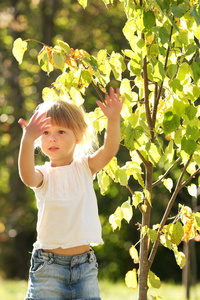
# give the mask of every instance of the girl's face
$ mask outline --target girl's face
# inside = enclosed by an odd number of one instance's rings
[[[68,165],[72,162],[73,158],[74,151],[77,143],[78,142],[72,130],[64,126],[52,125],[49,129],[42,134],[41,139],[41,148],[44,154],[50,158],[51,164],[52,167]]]

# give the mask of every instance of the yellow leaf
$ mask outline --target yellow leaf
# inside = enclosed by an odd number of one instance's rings
[[[152,43],[154,39],[154,33],[151,34],[146,37],[147,42],[150,44],[152,44]]]
[[[192,239],[193,239],[196,233],[196,226],[195,221],[192,217],[191,219],[188,219],[185,224],[183,228],[184,230],[184,235],[182,240],[186,242],[187,242]]]
[[[131,257],[134,261],[135,264],[139,263],[139,259],[138,252],[134,245],[129,249],[129,253]]]
[[[58,95],[55,90],[56,89],[46,87],[46,89],[45,87],[42,91],[42,95],[43,101],[50,101],[48,100],[56,101],[60,99]]]
[[[134,289],[138,288],[137,287],[137,279],[136,270],[135,267],[132,271],[128,271],[126,274],[125,278],[125,282],[127,286],[128,287]]]
[[[77,64],[75,59],[74,58],[70,56],[71,57],[68,57],[65,61],[66,64],[71,67],[75,69],[77,68]]]
[[[14,56],[19,63],[20,65],[22,62],[24,54],[27,49],[27,42],[21,40],[23,39],[19,38],[15,40],[13,46],[12,52]]]

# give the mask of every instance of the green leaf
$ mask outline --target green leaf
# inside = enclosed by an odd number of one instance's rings
[[[149,270],[148,277],[148,281],[147,283],[149,288],[155,288],[159,289],[161,287],[161,283],[160,278],[155,275],[151,270]]]
[[[188,139],[192,140],[197,141],[200,136],[200,132],[198,127],[197,126],[193,126],[187,125],[186,131],[186,135],[187,139]]]
[[[128,183],[128,174],[127,176],[126,168],[118,168],[115,173],[115,178],[122,186],[126,186]]]
[[[143,22],[146,30],[147,28],[147,30],[153,28],[155,25],[156,20],[153,11],[149,10],[150,11],[145,12],[147,11],[144,12],[143,17]]]
[[[164,44],[169,42],[170,35],[168,31],[165,27],[159,27],[158,31],[159,37],[161,41],[161,44],[164,45]]]
[[[156,240],[158,236],[158,235],[157,231],[149,228],[147,230],[147,234],[150,239],[151,239],[151,240],[153,244]]]
[[[171,7],[172,12],[176,18],[181,18],[189,8],[187,5],[183,4],[182,4],[178,6],[175,4],[174,3]]]
[[[178,99],[174,99],[173,103],[173,107],[175,110],[177,115],[180,117],[184,114],[185,114],[185,106],[186,106],[184,101]]]
[[[169,240],[174,244],[179,245],[181,242],[183,235],[184,237],[184,232],[182,224],[179,222],[175,223],[171,223],[165,226],[164,225],[163,231],[166,235],[168,239]]]
[[[66,55],[62,53],[62,48],[61,50],[60,46],[55,46],[52,51],[52,57],[56,67],[62,71],[64,70],[65,66]]]
[[[185,151],[186,153],[190,155],[193,154],[197,147],[197,145],[195,141],[194,140],[190,140],[185,137],[183,137],[181,141],[181,150]]]
[[[175,76],[177,72],[178,68],[179,67],[175,64],[171,64],[169,65],[167,71],[168,69],[168,74],[169,78],[173,79]]]
[[[192,71],[193,75],[194,82],[197,83],[200,78],[200,62],[193,62],[191,66]]]
[[[189,119],[189,120],[193,120],[196,115],[198,110],[197,107],[193,106],[194,105],[190,105],[185,108],[185,112],[187,116]]]
[[[172,89],[174,93],[177,93],[177,90],[181,92],[183,91],[183,85],[181,84],[179,79],[176,78],[172,80],[169,85]]]
[[[13,44],[13,48],[12,51],[13,55],[19,63],[20,65],[22,62],[24,54],[27,49],[27,43],[26,41],[22,41],[22,40],[23,39],[19,38],[15,40]]]
[[[173,112],[171,111],[169,111],[165,113],[163,123],[163,129],[166,134],[168,134],[176,130],[180,123],[180,120],[177,114],[173,114]]]

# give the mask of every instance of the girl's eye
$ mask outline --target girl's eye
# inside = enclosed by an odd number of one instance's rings
[[[60,129],[59,134],[64,134],[64,132],[65,131],[61,130]]]
[[[44,135],[48,135],[48,131],[44,131],[43,134]]]

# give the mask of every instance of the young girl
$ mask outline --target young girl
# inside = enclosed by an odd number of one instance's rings
[[[93,175],[107,165],[118,150],[120,133],[120,113],[122,106],[119,90],[115,92],[111,87],[110,96],[106,94],[105,105],[100,101],[96,102],[107,118],[107,130],[103,145],[94,154],[77,158],[74,155],[75,149],[82,141],[86,133],[87,127],[82,110],[72,103],[61,101],[51,102],[47,109],[47,102],[40,104],[28,124],[24,119],[18,120],[23,129],[23,134],[20,147],[19,158],[19,173],[23,182],[34,190],[36,196],[38,210],[37,233],[37,239],[34,245],[31,262],[27,295],[25,299],[45,300],[54,299],[58,300],[71,299],[100,300],[100,295],[97,277],[97,264],[95,255],[90,245],[102,244],[101,229],[95,193],[93,187]],[[43,166],[35,166],[34,153],[34,142],[39,139],[42,152],[50,159]]]

